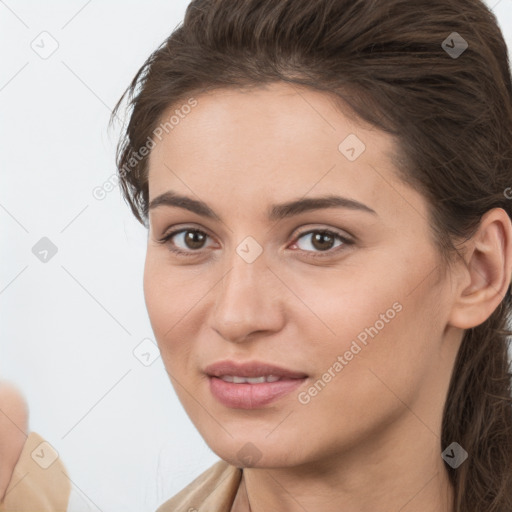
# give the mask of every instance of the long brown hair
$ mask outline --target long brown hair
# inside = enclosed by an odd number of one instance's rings
[[[146,226],[148,201],[147,148],[164,127],[166,132],[174,126],[161,118],[169,108],[190,105],[194,95],[217,88],[248,87],[278,81],[298,84],[328,93],[357,116],[380,129],[397,136],[399,154],[395,162],[403,180],[419,189],[429,203],[432,231],[442,255],[448,258],[458,253],[455,241],[471,237],[485,211],[499,206],[512,217],[512,89],[507,48],[494,15],[481,0],[193,0],[188,7],[184,21],[145,62],[113,110],[112,120],[126,97],[132,114],[117,148],[117,165],[122,191],[136,218]],[[446,466],[455,491],[455,512],[512,512],[512,400],[508,345],[512,301],[510,286],[504,299],[486,322],[465,332],[455,365],[444,409],[440,453],[455,440],[469,453],[469,458],[456,469]],[[181,117],[191,108],[178,110]]]

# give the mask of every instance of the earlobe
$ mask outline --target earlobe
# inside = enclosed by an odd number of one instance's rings
[[[460,261],[457,287],[449,322],[452,326],[464,329],[475,327],[486,321],[504,298],[511,281],[512,267],[512,223],[507,213],[502,208],[496,208],[487,212],[482,218],[478,229],[471,239],[466,242],[466,253],[464,259]]]

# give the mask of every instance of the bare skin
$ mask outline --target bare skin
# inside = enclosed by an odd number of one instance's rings
[[[413,512],[452,512],[453,493],[441,453],[441,420],[451,374],[464,330],[484,322],[503,299],[512,273],[512,226],[503,209],[491,210],[482,220],[480,231],[466,243],[464,256],[446,269],[431,236],[426,199],[399,179],[391,155],[395,142],[390,136],[338,112],[326,94],[279,83],[253,91],[220,90],[197,96],[198,105],[152,149],[149,165],[149,200],[170,191],[207,203],[221,220],[212,219],[175,206],[161,205],[150,210],[144,289],[149,316],[168,374],[188,415],[215,454],[234,465],[243,466],[238,452],[250,442],[258,451],[246,468],[232,511]],[[263,407],[247,410],[224,406],[211,394],[205,366],[223,360],[268,362],[309,375],[299,389]],[[374,212],[346,207],[322,208],[271,222],[265,214],[272,204],[335,194],[363,203]],[[366,150],[352,162],[337,147],[351,133],[365,144]],[[165,243],[157,243],[173,229],[202,230],[204,246],[189,245],[181,232]],[[264,251],[250,264],[235,249],[250,235]],[[346,355],[356,339],[372,327],[377,330],[356,355]],[[335,232],[331,249],[314,242],[311,230]],[[174,247],[191,254],[184,256],[171,252]],[[335,370],[339,355],[343,358],[342,370]],[[313,391],[319,379],[326,385]]]
[[[24,444],[28,434],[28,409],[25,401],[22,395],[18,389],[8,382],[4,381],[0,381],[0,502],[4,500],[6,490],[12,477],[13,471],[21,453]]]

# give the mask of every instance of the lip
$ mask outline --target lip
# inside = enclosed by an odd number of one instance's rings
[[[253,361],[238,363],[232,361],[226,360],[217,362],[206,367],[203,371],[210,376],[221,377],[227,375],[233,375],[243,377],[256,377],[264,375],[274,375],[288,379],[301,379],[308,376],[306,373],[291,370],[271,364],[258,361]]]
[[[218,401],[227,407],[238,409],[254,409],[263,407],[290,393],[303,384],[308,377],[305,373],[287,369],[270,364],[256,361],[243,363],[237,363],[230,361],[222,361],[205,367],[205,372],[209,378],[209,387],[212,394]],[[243,377],[256,377],[264,375],[274,375],[279,376],[281,380],[274,382],[256,383],[258,384],[242,383],[238,384],[222,381],[221,376],[232,375]]]

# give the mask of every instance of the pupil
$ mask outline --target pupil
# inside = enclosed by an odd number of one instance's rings
[[[330,249],[332,244],[333,238],[333,237],[326,233],[316,233],[313,238],[313,244],[317,249],[324,250]],[[324,241],[327,240],[327,246],[321,243]]]
[[[204,240],[198,240],[198,238],[200,239],[204,236],[200,233],[195,231],[189,231],[187,232],[186,241],[187,245],[191,248],[201,248],[202,244]]]

